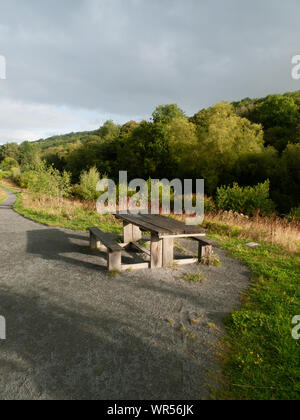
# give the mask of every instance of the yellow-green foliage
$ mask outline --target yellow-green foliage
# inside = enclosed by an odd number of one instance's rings
[[[20,186],[23,188],[27,188],[34,193],[39,197],[48,196],[46,197],[56,198],[60,199],[60,198],[68,196],[70,191],[70,175],[65,171],[62,173],[52,167],[48,167],[43,161],[39,166],[34,169],[28,169],[23,172],[19,178]]]
[[[99,192],[97,192],[97,185],[100,179],[100,175],[96,167],[94,167],[87,171],[83,171],[80,177],[80,185],[76,187],[76,192],[79,197],[87,201],[89,201],[96,200],[99,196]]]
[[[205,279],[204,275],[200,272],[196,272],[198,273],[186,273],[184,277],[184,280],[189,281],[191,283],[202,283]]]
[[[231,210],[238,213],[243,213],[252,216],[259,210],[263,213],[272,213],[275,209],[274,203],[270,199],[270,182],[268,179],[266,182],[253,187],[241,187],[236,183],[232,186],[218,188],[216,202],[219,210]]]

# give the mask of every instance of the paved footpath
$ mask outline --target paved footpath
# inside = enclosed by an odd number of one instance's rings
[[[224,332],[222,318],[239,305],[239,296],[249,285],[250,272],[238,262],[227,257],[223,250],[217,250],[222,262],[222,267],[201,268],[206,278],[202,284],[192,284],[183,280],[185,270],[196,273],[197,267],[123,273],[115,278],[109,278],[106,273],[104,255],[89,251],[88,234],[43,226],[23,218],[11,209],[16,197],[8,191],[9,199],[0,204],[0,314],[6,318],[7,341],[0,341],[0,399],[117,399],[121,400],[150,399],[186,400],[207,398],[207,378],[219,369],[214,353],[218,336]],[[186,241],[186,246],[193,246],[192,241]]]

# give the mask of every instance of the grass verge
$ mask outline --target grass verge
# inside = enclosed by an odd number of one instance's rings
[[[7,199],[7,195],[4,191],[0,189],[0,203],[1,203]]]
[[[219,243],[221,247],[229,251],[232,257],[237,258],[252,270],[253,274],[251,287],[243,298],[243,307],[229,316],[226,321],[227,334],[221,356],[224,363],[224,383],[220,390],[216,392],[216,399],[261,400],[300,400],[300,342],[292,339],[292,320],[295,315],[300,315],[300,274],[299,253],[291,254],[284,248],[266,243],[262,243],[262,247],[253,249],[245,246],[245,239],[212,233],[210,237]]]
[[[33,198],[30,194],[23,192],[15,204],[14,209],[23,216],[45,225],[60,227],[72,230],[84,231],[93,226],[98,227],[105,232],[114,233],[122,233],[122,225],[110,215],[104,216],[97,213],[92,204],[82,203],[76,200],[67,200],[65,199],[57,201],[53,200],[45,200],[42,202]]]
[[[28,191],[15,188],[10,184],[5,183],[4,185],[0,185],[16,194],[18,198],[13,209],[24,217],[45,225],[58,227],[80,231],[85,231],[92,226],[98,227],[105,232],[122,234],[122,225],[112,215],[101,215],[97,213],[95,204],[82,202],[78,200],[64,199],[59,200],[47,198],[38,199]]]

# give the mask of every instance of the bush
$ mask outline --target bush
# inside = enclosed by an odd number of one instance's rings
[[[8,157],[6,157],[1,163],[1,168],[5,171],[9,171],[14,167],[18,167],[18,163],[15,159]]]
[[[73,193],[74,193],[82,199],[86,201],[92,201],[98,199],[98,198],[100,194],[97,190],[97,185],[100,179],[100,175],[98,171],[95,167],[94,167],[87,171],[83,171],[80,177],[80,185],[73,189]]]
[[[205,196],[205,212],[215,212],[216,210],[216,205],[212,197]]]
[[[269,214],[275,211],[275,206],[273,202],[270,198],[270,182],[268,179],[266,182],[253,187],[241,187],[236,183],[232,186],[218,188],[217,193],[216,202],[218,210],[231,210],[238,213],[243,213],[252,216],[258,211]]]
[[[10,175],[14,181],[18,184],[20,183],[21,173],[21,171],[19,167],[12,167],[10,171]]]
[[[36,194],[39,199],[43,196],[46,196],[51,198],[60,199],[69,195],[70,189],[70,174],[66,172],[61,173],[57,170],[52,167],[47,167],[44,161],[38,165],[40,166],[33,169],[29,169],[23,172],[19,177],[19,185],[24,188],[27,188]]]
[[[9,172],[0,170],[0,180],[6,178],[8,178],[10,174]]]
[[[289,215],[289,219],[292,220],[300,221],[300,207],[296,207],[298,208],[293,208],[290,213]]]

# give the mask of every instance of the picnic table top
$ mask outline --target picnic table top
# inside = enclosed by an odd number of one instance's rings
[[[159,215],[145,215],[147,214],[130,215],[116,214],[115,217],[120,220],[139,227],[143,231],[148,231],[152,233],[158,234],[159,236],[186,235],[190,235],[205,236],[205,232],[203,228],[199,226],[195,226],[187,225],[183,222]]]

